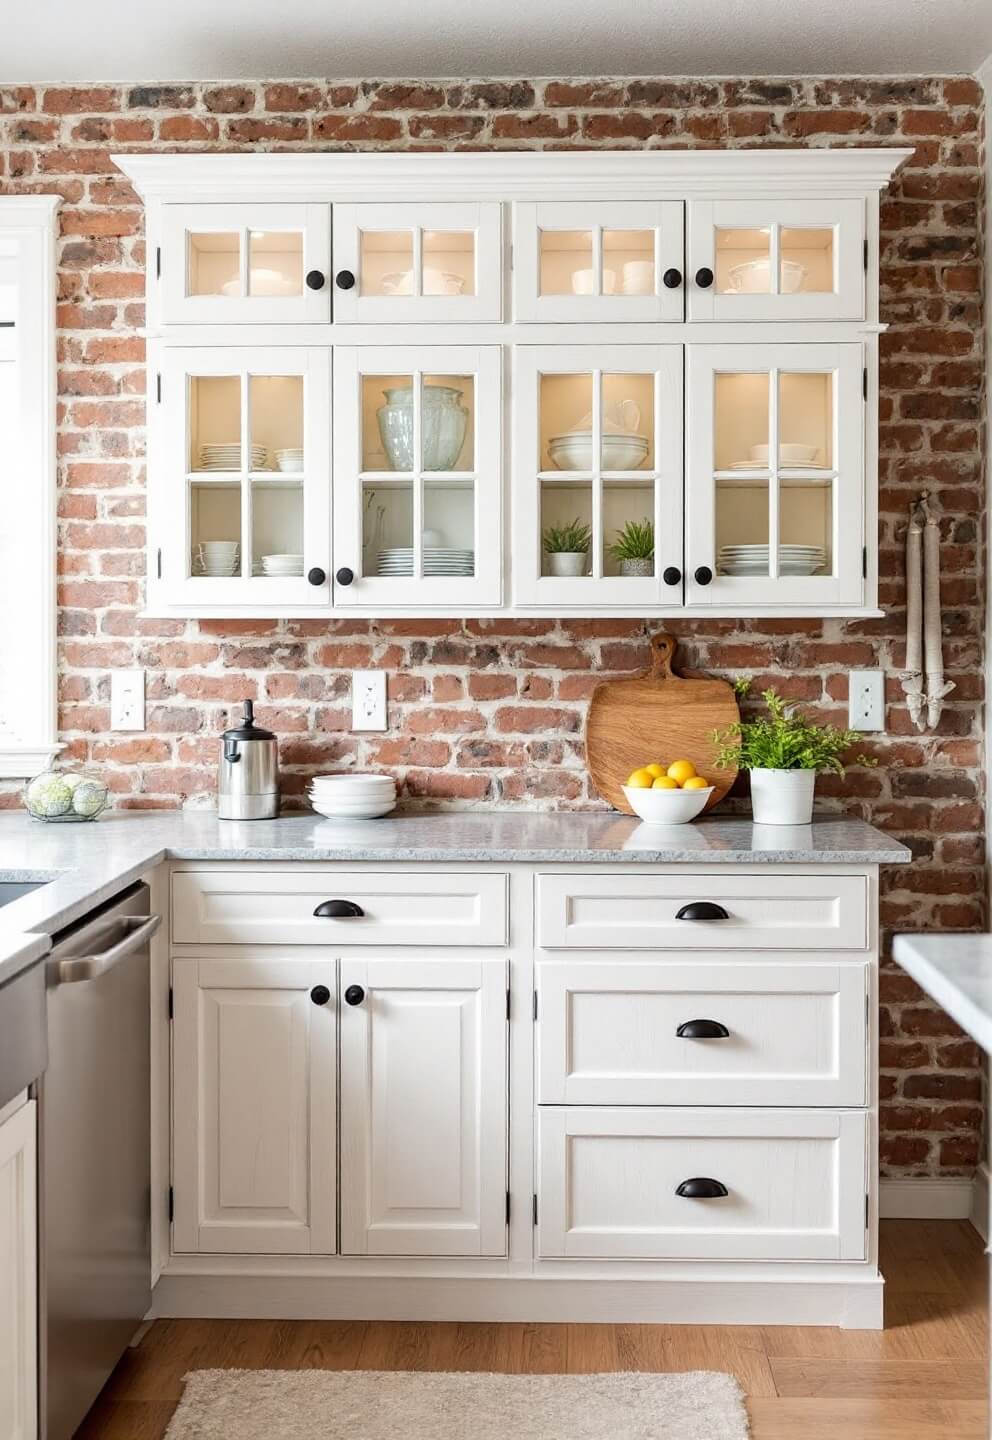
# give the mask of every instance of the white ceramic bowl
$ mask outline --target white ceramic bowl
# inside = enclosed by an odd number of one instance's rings
[[[815,459],[818,446],[795,443],[787,443],[782,442],[779,446],[779,465],[802,465],[812,463]],[[751,447],[750,454],[752,461],[767,464],[769,457],[769,445],[756,445]]]
[[[628,802],[640,818],[647,823],[669,825],[686,823],[697,817],[705,807],[715,787],[689,790],[675,789],[647,789],[624,785],[623,790]]]
[[[577,295],[593,295],[595,286],[595,272],[591,267],[573,271],[571,280],[573,293]],[[604,266],[603,275],[602,292],[605,296],[614,294],[616,289],[616,270]]]
[[[763,257],[734,266],[730,271],[731,289],[739,293],[755,293],[768,294],[770,290],[770,259]],[[797,293],[802,287],[807,275],[806,267],[799,262],[783,259],[781,263],[781,292],[785,294]]]
[[[639,468],[643,463],[648,453],[648,441],[643,437],[635,434],[625,435],[606,434],[602,438],[602,456],[603,468],[610,470],[631,470]],[[592,469],[593,445],[592,436],[579,432],[573,435],[553,437],[549,443],[549,457],[556,468],[567,471]]]

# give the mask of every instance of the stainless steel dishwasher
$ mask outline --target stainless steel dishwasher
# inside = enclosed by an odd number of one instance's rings
[[[149,913],[150,891],[138,883],[101,910],[56,937],[46,963],[49,1063],[40,1085],[40,1295],[42,1440],[70,1440],[151,1306],[150,1159],[149,941],[161,920]]]

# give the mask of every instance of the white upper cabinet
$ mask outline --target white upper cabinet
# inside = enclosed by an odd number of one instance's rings
[[[335,358],[334,545],[334,594],[337,607],[375,607],[379,612],[424,605],[459,614],[465,605],[498,605],[501,594],[501,522],[500,477],[501,356],[499,346],[374,347],[338,347]]]
[[[687,346],[687,600],[694,606],[727,606],[741,614],[756,606],[780,606],[801,613],[825,605],[861,605],[864,585],[864,353],[861,344],[783,344]]]
[[[501,320],[501,208],[498,203],[342,204],[333,206],[334,262],[334,318],[337,323],[358,322],[392,324],[418,321],[424,323],[495,322]]]
[[[330,206],[326,204],[198,204],[168,204],[162,207],[161,248],[157,267],[161,289],[161,320],[167,324],[326,323],[330,318]]]
[[[514,205],[514,318],[518,321],[682,321],[684,308],[683,203],[676,201],[588,202],[519,202]]]
[[[688,204],[687,276],[688,320],[857,320],[865,317],[865,202],[861,199],[832,199],[699,200]]]

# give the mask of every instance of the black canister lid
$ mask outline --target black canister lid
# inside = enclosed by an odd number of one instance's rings
[[[243,716],[241,726],[224,731],[222,739],[226,741],[255,741],[270,740],[275,738],[272,732],[255,725],[253,717],[253,702],[246,699],[243,703]]]

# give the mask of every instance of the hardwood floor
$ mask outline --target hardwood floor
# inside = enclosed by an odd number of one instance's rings
[[[845,1331],[831,1328],[568,1325],[273,1321],[159,1321],[122,1361],[76,1440],[160,1440],[182,1392],[182,1376],[190,1369],[218,1367],[409,1369],[573,1373],[630,1369],[660,1371],[708,1368],[734,1372],[746,1392],[755,1440],[986,1440],[987,1267],[980,1239],[968,1222],[888,1221],[882,1224],[882,1268],[887,1280],[885,1331]]]

